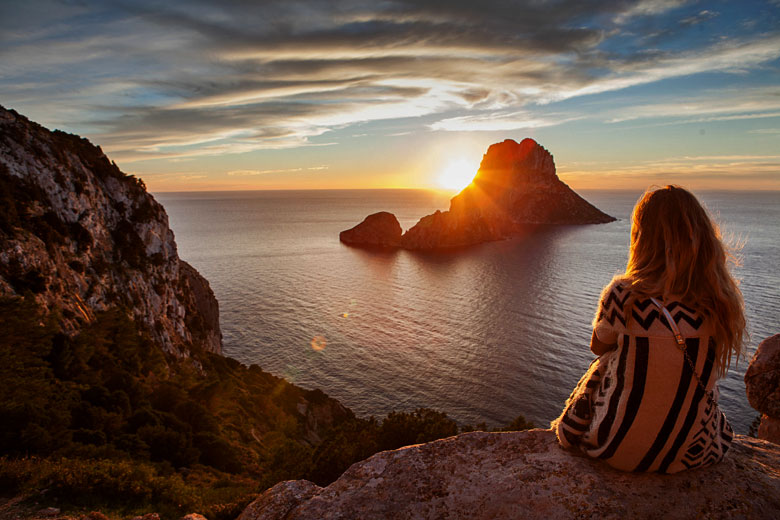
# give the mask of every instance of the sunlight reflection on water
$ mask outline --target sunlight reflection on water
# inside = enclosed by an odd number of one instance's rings
[[[629,227],[628,216],[639,193],[615,192],[582,192],[588,200],[621,220],[605,225],[554,228],[520,239],[485,244],[456,252],[437,254],[403,251],[371,252],[340,245],[337,233],[358,223],[368,214],[382,210],[395,212],[405,229],[425,215],[449,205],[442,193],[406,190],[263,192],[156,195],[168,211],[181,256],[207,277],[219,300],[226,354],[312,388],[321,388],[360,415],[376,415],[423,406],[443,410],[460,422],[505,424],[521,413],[541,426],[554,417],[592,357],[588,349],[590,324],[602,286],[625,267]],[[778,194],[701,193],[700,197],[725,221],[724,230],[749,235],[743,254],[745,264],[736,271],[742,279],[753,335],[751,353],[758,341],[777,331],[780,306],[778,273],[773,260],[780,257]],[[742,379],[745,361],[721,383],[722,405],[738,432],[744,432],[756,414],[747,406]]]

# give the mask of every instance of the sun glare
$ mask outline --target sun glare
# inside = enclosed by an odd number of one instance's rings
[[[436,180],[438,185],[442,188],[450,190],[460,191],[471,183],[477,171],[477,167],[467,160],[460,158],[448,162],[439,174]]]

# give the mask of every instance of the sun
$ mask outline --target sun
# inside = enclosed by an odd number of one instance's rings
[[[442,188],[449,190],[460,191],[471,183],[476,173],[477,169],[472,163],[465,159],[461,158],[449,161],[440,172],[436,179],[437,184]]]

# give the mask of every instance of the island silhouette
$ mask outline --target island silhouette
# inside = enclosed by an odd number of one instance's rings
[[[448,211],[439,211],[421,218],[418,223],[404,233],[396,217],[391,213],[383,211],[369,215],[358,225],[340,233],[341,243],[361,247],[401,248],[415,250],[433,250],[460,247],[509,238],[548,225],[575,225],[609,223],[617,219],[598,209],[575,192],[558,178],[552,154],[532,139],[527,138],[518,143],[511,139],[490,145],[472,182],[452,199]]]

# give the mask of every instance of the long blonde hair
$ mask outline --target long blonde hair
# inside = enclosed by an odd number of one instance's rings
[[[727,263],[736,263],[736,259],[723,242],[719,228],[693,194],[677,186],[669,185],[663,188],[647,190],[637,202],[632,215],[630,249],[625,274],[619,277],[632,291],[627,303],[626,313],[630,320],[633,303],[639,299],[661,296],[664,301],[678,300],[713,320],[719,375],[723,376],[729,367],[733,355],[737,361],[743,352],[743,340],[746,330],[743,298],[737,282],[731,275]]]

